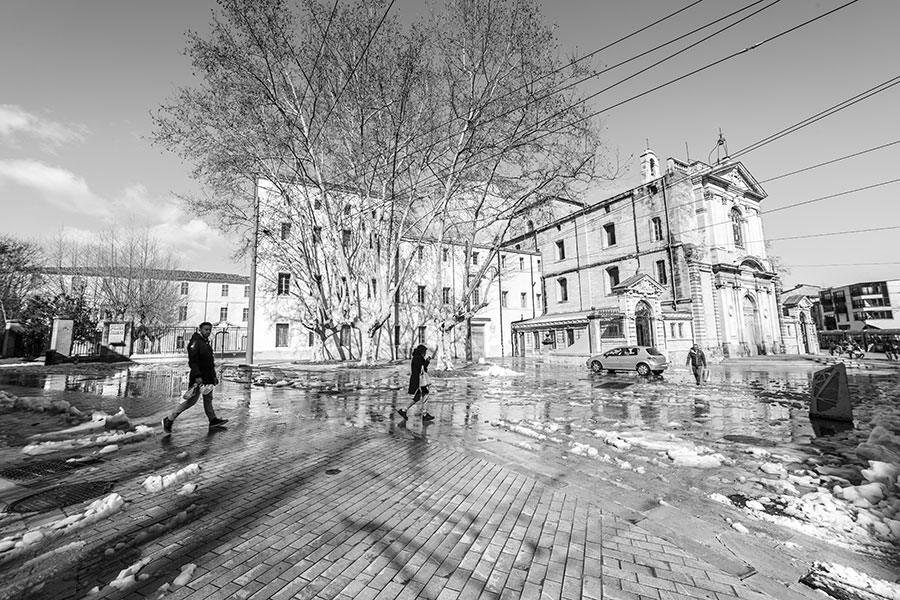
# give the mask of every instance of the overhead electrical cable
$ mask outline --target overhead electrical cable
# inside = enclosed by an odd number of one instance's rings
[[[759,181],[760,184],[773,181],[801,173],[824,166],[836,163],[844,160],[889,147],[900,143],[900,139],[887,143],[827,161],[806,167],[776,176],[765,179]]]

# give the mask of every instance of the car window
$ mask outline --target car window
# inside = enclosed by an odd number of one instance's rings
[[[632,348],[628,348],[627,351],[627,355],[632,356],[637,356],[638,352],[638,348],[634,347]]]
[[[648,349],[647,347],[647,353],[650,355],[662,356],[663,355],[657,348],[653,347],[649,347]]]
[[[604,353],[604,356],[610,357],[619,356],[621,355],[621,349],[619,348],[615,348]]]

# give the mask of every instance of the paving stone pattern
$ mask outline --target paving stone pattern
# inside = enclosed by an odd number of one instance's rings
[[[39,592],[21,597],[65,599],[85,597],[94,585],[103,589],[90,598],[159,598],[161,585],[172,582],[186,563],[198,565],[188,585],[167,590],[165,599],[288,598],[358,600],[420,598],[442,600],[527,598],[576,600],[709,598],[716,600],[765,598],[737,580],[630,523],[601,511],[598,505],[548,487],[537,480],[451,446],[430,441],[413,429],[392,426],[384,433],[326,423],[278,422],[278,418],[243,423],[248,429],[239,435],[237,428],[210,438],[196,433],[198,420],[179,420],[173,440],[142,455],[161,473],[169,473],[190,462],[200,463],[199,491],[192,497],[177,496],[174,488],[152,495],[139,486],[145,473],[122,482],[116,490],[130,501],[124,510],[78,536],[86,546],[54,564],[56,573]],[[122,569],[142,559],[149,561],[140,571],[148,576],[124,591],[105,586]],[[16,565],[0,565],[0,592],[15,588]],[[180,462],[172,459],[175,450],[189,452]],[[135,463],[135,454],[121,456],[122,463]]]

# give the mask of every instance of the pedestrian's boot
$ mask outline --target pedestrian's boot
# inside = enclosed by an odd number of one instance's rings
[[[423,422],[428,422],[432,421],[436,418],[430,414],[426,412],[422,414],[422,418]]]

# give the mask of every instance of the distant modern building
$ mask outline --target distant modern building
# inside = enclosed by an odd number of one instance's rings
[[[848,331],[867,330],[900,329],[900,280],[883,280],[857,283],[849,285],[826,288],[821,290],[819,295],[823,314],[823,329]]]
[[[651,345],[667,351],[674,360],[681,361],[692,343],[727,356],[807,351],[795,326],[804,322],[808,336],[815,338],[809,306],[802,302],[789,317],[781,307],[779,278],[767,256],[760,211],[767,194],[742,163],[725,159],[713,165],[669,159],[664,173],[652,149],[641,154],[641,185],[584,207],[510,241],[538,251],[543,259],[541,275],[545,311],[539,317],[513,323],[513,337],[521,354],[540,353],[549,347],[553,353],[583,355],[626,344]]]

